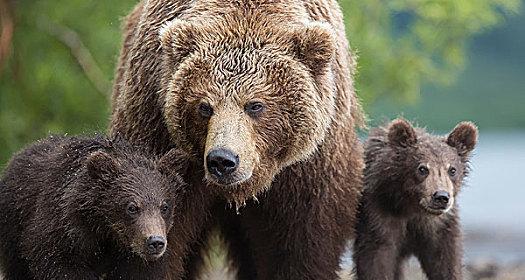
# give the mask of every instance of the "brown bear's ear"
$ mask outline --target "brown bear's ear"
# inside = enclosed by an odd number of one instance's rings
[[[478,128],[471,122],[461,122],[456,126],[448,136],[446,141],[448,145],[457,149],[459,156],[467,156],[474,148],[477,142],[478,136]]]
[[[160,30],[159,35],[162,49],[175,63],[179,63],[183,59],[189,55],[195,49],[195,41],[198,34],[198,30],[195,25],[189,22],[178,19],[176,19],[164,25]]]
[[[403,119],[397,119],[392,121],[388,129],[388,140],[390,144],[398,146],[405,147],[411,146],[417,143],[417,137],[416,133],[411,124],[407,121]]]
[[[97,151],[88,156],[86,165],[87,165],[88,174],[94,179],[100,179],[104,180],[114,178],[120,171],[120,166],[116,160],[111,156],[107,153],[102,151]]]
[[[190,164],[190,160],[191,158],[189,154],[181,149],[173,148],[164,155],[159,161],[159,167],[161,172],[165,174],[173,175],[177,175],[184,176],[187,172],[189,168]]]
[[[335,43],[332,28],[328,23],[316,22],[311,22],[304,27],[299,29],[296,33],[294,37],[295,48],[296,54],[300,61],[304,63],[313,73],[317,73],[321,70],[325,68],[334,56],[335,50]]]

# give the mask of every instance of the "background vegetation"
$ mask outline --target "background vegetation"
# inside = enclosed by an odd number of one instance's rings
[[[474,119],[484,128],[525,127],[524,93],[525,59],[525,20],[519,0],[369,0],[365,1],[342,0],[351,45],[359,55],[359,73],[357,83],[360,96],[373,122],[403,113],[407,118],[414,118],[434,129],[448,129],[459,119]],[[29,142],[51,133],[79,133],[105,130],[110,110],[108,103],[112,78],[121,39],[120,26],[121,18],[129,12],[137,0],[55,1],[0,0],[0,155],[0,168],[14,152]]]

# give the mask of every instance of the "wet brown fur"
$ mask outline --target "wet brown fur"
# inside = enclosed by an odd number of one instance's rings
[[[90,279],[97,280],[103,275],[107,279],[180,279],[183,269],[183,261],[188,242],[194,232],[188,222],[188,216],[197,219],[202,210],[195,213],[188,211],[196,199],[206,204],[194,189],[189,193],[179,174],[184,173],[190,168],[187,155],[179,150],[172,150],[161,158],[153,157],[139,149],[128,144],[121,139],[109,140],[103,137],[53,137],[39,141],[15,155],[6,169],[0,185],[0,266],[6,280],[19,279]],[[147,254],[145,240],[150,236],[165,236],[171,234],[164,255],[152,257]],[[139,211],[132,216],[125,212],[130,201],[139,207]],[[160,210],[167,201],[166,211]]]
[[[356,125],[362,124],[362,113],[353,88],[352,75],[355,67],[345,35],[341,11],[335,0],[298,0],[178,1],[150,0],[139,3],[125,23],[124,39],[113,96],[113,111],[111,131],[121,133],[133,142],[147,146],[162,154],[172,143],[197,155],[206,179],[204,183],[198,178],[192,184],[208,187],[210,193],[218,193],[237,207],[245,205],[238,214],[224,208],[224,201],[211,210],[214,218],[207,223],[195,222],[196,226],[202,226],[202,235],[195,240],[194,254],[198,254],[198,247],[213,224],[220,223],[239,266],[239,277],[243,279],[335,279],[344,245],[352,236],[354,219],[361,186],[362,152],[354,130]],[[203,163],[206,152],[215,147],[226,147],[238,153],[242,160],[238,174],[239,182],[231,185],[217,184],[207,173]],[[253,100],[265,102],[265,111],[259,116],[248,116],[244,111],[245,104]],[[203,101],[211,105],[215,113],[209,118],[203,118],[196,110]],[[196,258],[190,257],[190,267]]]
[[[446,137],[434,136],[419,128],[414,128],[406,120],[399,119],[386,126],[372,130],[365,146],[365,185],[360,205],[356,230],[357,234],[354,247],[354,263],[358,280],[370,279],[402,279],[404,261],[412,255],[417,257],[429,280],[446,279],[462,279],[462,251],[461,232],[456,199],[469,169],[469,156],[477,141],[477,129],[472,123],[466,122],[461,123]],[[430,201],[432,194],[439,190],[451,192],[451,199],[446,209],[434,210]],[[418,169],[422,166],[428,167],[428,175],[422,175]],[[449,172],[452,168],[457,169],[455,174]]]

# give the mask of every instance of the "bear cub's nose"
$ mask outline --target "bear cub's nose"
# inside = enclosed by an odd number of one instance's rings
[[[207,166],[209,172],[218,177],[221,177],[229,175],[235,171],[238,167],[239,163],[239,156],[235,154],[231,151],[226,149],[215,149],[209,152],[206,158],[206,162]]]
[[[432,199],[435,204],[443,208],[446,208],[450,199],[450,195],[448,192],[444,191],[438,191],[433,194]]]
[[[150,254],[158,254],[162,253],[166,244],[166,240],[164,237],[160,236],[151,236],[147,239],[146,243]]]

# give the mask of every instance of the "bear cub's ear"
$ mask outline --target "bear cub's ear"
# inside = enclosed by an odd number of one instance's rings
[[[162,50],[168,55],[172,62],[178,63],[194,51],[195,43],[198,34],[198,30],[194,24],[180,19],[176,19],[165,24],[159,31],[159,36]]]
[[[332,59],[335,52],[335,43],[332,28],[328,23],[318,22],[311,22],[304,27],[299,29],[295,34],[294,38],[296,49],[296,53],[300,61],[304,63],[312,72],[316,73],[325,68]]]
[[[478,136],[478,128],[471,122],[461,122],[456,126],[448,136],[446,141],[448,145],[457,149],[459,156],[467,156],[474,148],[477,142]]]
[[[108,180],[115,177],[119,173],[121,168],[119,164],[112,156],[107,153],[103,151],[97,151],[88,156],[86,165],[87,165],[88,174],[94,179]]]
[[[396,119],[390,123],[388,130],[388,140],[390,144],[395,146],[406,147],[414,145],[417,143],[417,136],[415,131],[411,124],[407,121],[403,119]]]
[[[174,176],[178,175],[183,176],[186,174],[190,166],[190,160],[191,158],[189,154],[181,149],[173,148],[164,155],[160,159],[158,164],[159,168],[162,173]]]

